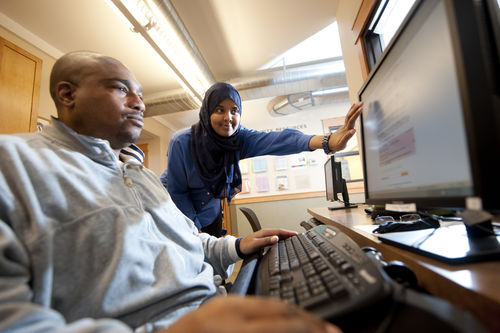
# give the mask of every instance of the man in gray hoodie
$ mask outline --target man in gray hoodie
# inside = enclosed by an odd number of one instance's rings
[[[55,64],[51,74],[50,91],[57,107],[58,117],[40,133],[0,135],[0,331],[45,332],[147,332],[168,328],[169,332],[193,332],[198,330],[277,332],[299,331],[316,332],[336,331],[333,327],[296,308],[274,301],[249,297],[215,297],[214,273],[226,278],[231,272],[233,263],[263,247],[296,233],[279,229],[262,230],[239,240],[233,237],[217,238],[199,232],[193,223],[178,210],[157,177],[132,158],[119,153],[138,139],[143,125],[144,106],[141,87],[131,72],[116,59],[89,52],[74,52],[61,57]]]

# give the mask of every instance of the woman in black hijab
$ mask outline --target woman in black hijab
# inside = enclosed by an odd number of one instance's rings
[[[307,135],[295,129],[287,129],[277,132],[261,132],[239,125],[242,111],[240,95],[232,85],[220,82],[215,84],[206,91],[199,115],[199,121],[190,128],[175,133],[169,144],[168,155],[168,167],[162,175],[161,179],[178,208],[195,223],[201,231],[220,237],[222,229],[222,213],[220,199],[227,198],[228,203],[241,189],[242,179],[238,160],[263,155],[288,155],[323,148],[326,153],[343,149],[349,139],[355,133],[354,124],[362,109],[362,103],[354,104],[346,117],[345,124],[332,135],[320,136]]]

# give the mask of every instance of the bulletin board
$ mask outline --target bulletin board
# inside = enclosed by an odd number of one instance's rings
[[[324,165],[328,157],[321,148],[317,150],[282,156],[262,156],[246,159],[240,161],[240,169],[242,173],[242,191],[236,195],[235,199],[240,199],[270,196],[280,196],[290,194],[295,194],[325,191]],[[249,103],[245,105],[245,123],[241,123],[247,127],[262,131],[278,131],[287,128],[295,128],[305,133],[321,135],[331,133],[332,129],[336,129],[344,124],[345,114],[350,106],[348,102],[325,106],[314,111],[302,112],[278,118],[267,117],[258,112],[264,102],[257,101],[253,104]]]
[[[263,156],[242,160],[240,162],[240,169],[242,173],[242,190],[237,196],[237,198],[260,196],[279,194],[318,191],[324,190],[324,171],[323,166],[327,157],[321,149],[313,152],[306,152],[283,156]]]

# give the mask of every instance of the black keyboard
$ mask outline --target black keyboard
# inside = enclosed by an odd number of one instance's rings
[[[328,225],[311,226],[310,230],[285,240],[267,248],[264,255],[256,254],[245,260],[229,292],[244,295],[248,294],[274,297],[299,306],[326,320],[330,321],[339,326],[346,333],[361,333],[384,332],[389,333],[430,331],[435,332],[487,332],[470,315],[454,307],[449,303],[426,294],[417,292],[390,278],[383,267],[390,267],[390,263],[385,266],[375,249],[366,248],[366,253],[346,235],[336,228]]]
[[[390,298],[391,292],[391,286],[386,276],[382,275],[380,267],[360,249],[358,245],[335,227],[324,225],[319,225],[301,234],[281,241],[269,248],[260,261],[258,265],[255,287],[255,294],[278,298],[286,302],[295,304],[312,312],[322,318],[330,321],[343,318],[360,310],[365,310],[373,306],[380,305],[382,300]]]

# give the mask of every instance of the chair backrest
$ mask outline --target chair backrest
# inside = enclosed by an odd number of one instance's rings
[[[249,208],[243,207],[239,207],[240,211],[245,215],[249,222],[254,232],[262,229],[259,221],[254,211]]]

